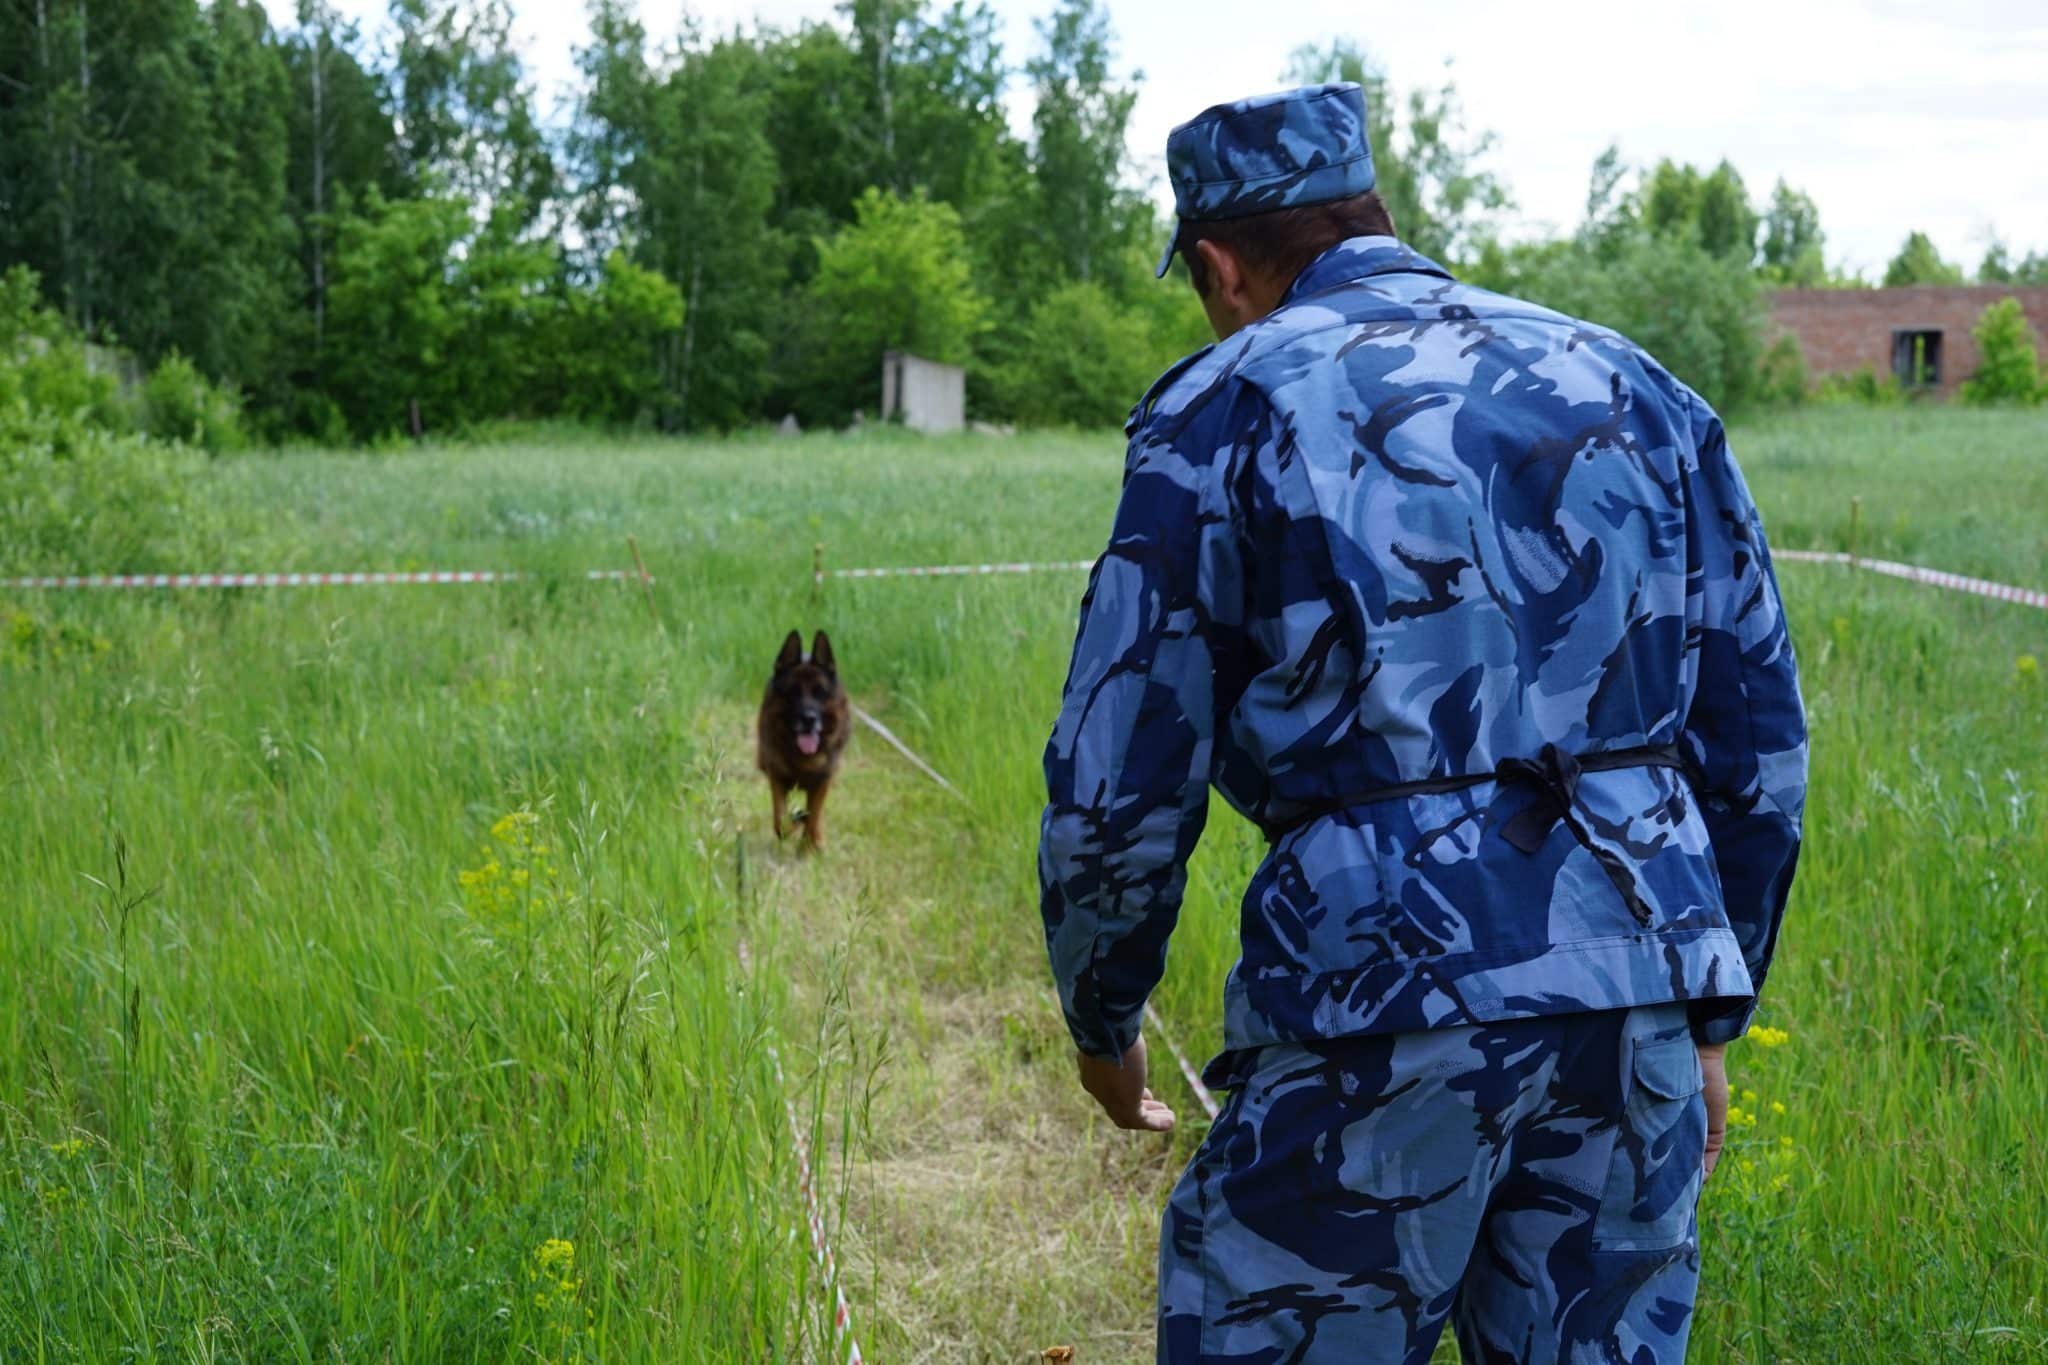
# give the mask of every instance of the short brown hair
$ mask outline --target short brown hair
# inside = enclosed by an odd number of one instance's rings
[[[1195,247],[1199,241],[1209,240],[1230,248],[1249,270],[1277,277],[1288,285],[1313,261],[1337,244],[1356,236],[1396,235],[1391,213],[1376,190],[1343,199],[1225,220],[1183,222],[1178,247],[1198,293],[1207,296],[1210,286],[1207,269]]]

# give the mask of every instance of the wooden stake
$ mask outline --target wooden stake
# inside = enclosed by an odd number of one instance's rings
[[[665,635],[665,627],[662,622],[652,593],[651,580],[637,545],[637,537],[630,535],[627,538],[629,549],[650,613],[659,632]]]
[[[1849,565],[1853,570],[1860,569],[1859,554],[1861,507],[1861,496],[1852,496],[1848,542]]]
[[[812,604],[815,611],[821,607],[825,577],[824,570],[824,547],[821,542],[814,544],[812,581]]]

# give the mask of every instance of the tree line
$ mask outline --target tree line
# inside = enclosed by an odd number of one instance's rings
[[[701,431],[794,415],[807,424],[838,424],[877,402],[879,352],[894,346],[967,366],[975,412],[1020,423],[1114,422],[1160,369],[1208,338],[1190,291],[1156,286],[1149,270],[1164,226],[1125,149],[1138,78],[1120,74],[1114,31],[1101,0],[1053,0],[1028,54],[1006,52],[987,0],[846,0],[833,22],[715,32],[694,23],[654,35],[623,0],[591,0],[571,118],[546,127],[503,0],[394,0],[375,35],[314,0],[278,27],[255,0],[20,0],[0,11],[0,265],[32,269],[43,297],[77,332],[235,395],[261,434],[344,441],[543,416]],[[1282,77],[1366,82],[1383,192],[1410,242],[1476,278],[1628,330],[1717,400],[1734,406],[1792,384],[1762,346],[1761,288],[1835,285],[1813,201],[1781,183],[1758,209],[1732,166],[1628,168],[1611,151],[1594,169],[1584,223],[1558,240],[1502,244],[1492,225],[1510,197],[1449,86],[1400,92],[1354,43],[1303,47]],[[1886,283],[1962,278],[1916,233],[1887,272]],[[2048,258],[1993,249],[1979,271],[1988,280],[2048,279]],[[1021,85],[1033,109],[1028,130],[1012,129],[1004,97]]]

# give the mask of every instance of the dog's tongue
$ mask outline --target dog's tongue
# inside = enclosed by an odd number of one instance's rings
[[[797,736],[797,745],[801,753],[807,756],[817,754],[821,738],[816,733],[805,733]]]

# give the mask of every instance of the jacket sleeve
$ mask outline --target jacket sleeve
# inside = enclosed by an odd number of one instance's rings
[[[1167,442],[1138,430],[1128,452],[1124,487],[1108,548],[1090,576],[1059,717],[1043,757],[1049,799],[1042,818],[1039,857],[1041,910],[1051,964],[1069,1029],[1081,1052],[1117,1058],[1137,1037],[1145,1002],[1163,972],[1167,940],[1178,919],[1188,862],[1205,824],[1218,703],[1215,679],[1219,653],[1234,649],[1242,627],[1241,558],[1217,465],[1231,458],[1190,461]]]
[[[1688,472],[1688,616],[1697,677],[1695,699],[1683,726],[1683,743],[1698,772],[1700,802],[1723,887],[1725,907],[1754,987],[1760,992],[1767,977],[1800,850],[1807,777],[1807,732],[1792,646],[1758,510],[1730,452],[1722,422],[1693,398],[1697,466]],[[1754,996],[1700,1001],[1693,1008],[1693,1032],[1700,1042],[1725,1043],[1746,1033],[1757,1004]]]

